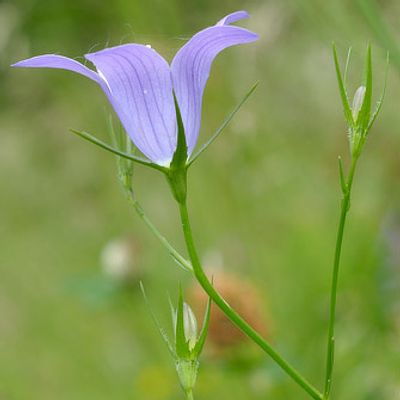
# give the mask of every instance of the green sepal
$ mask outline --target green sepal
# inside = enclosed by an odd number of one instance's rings
[[[387,53],[384,84],[383,89],[380,97],[376,105],[375,111],[374,112],[370,120],[368,125],[367,132],[367,134],[372,127],[375,121],[381,110],[382,105],[386,94],[387,83],[389,66],[390,59],[389,58],[389,53]]]
[[[178,103],[174,93],[174,100],[176,113],[177,127],[177,146],[170,165],[170,169],[179,169],[186,166],[188,155],[188,150],[186,140],[185,132],[181,115]]]
[[[177,306],[176,316],[175,339],[175,343],[176,353],[179,359],[189,359],[190,357],[189,343],[186,339],[185,333],[184,322],[184,303],[183,299],[182,288],[180,287],[179,291],[178,308]]]
[[[165,342],[170,353],[175,360],[177,360],[177,355],[173,348],[172,344],[167,334],[163,328],[162,327],[155,315],[151,307],[146,294],[143,283],[140,280],[140,288],[144,298],[145,302],[146,305],[150,313],[151,317],[161,336],[164,341]]]
[[[357,117],[356,124],[357,128],[360,129],[362,135],[364,135],[367,131],[370,120],[371,111],[372,93],[372,57],[371,46],[369,43],[367,50],[366,60],[365,65],[365,80],[364,85],[366,89],[362,105]]]
[[[230,122],[238,111],[240,110],[243,105],[254,92],[260,82],[256,82],[245,95],[231,112],[225,119],[223,122],[206,143],[202,145],[200,149],[194,154],[188,162],[188,167],[209,147],[215,140]]]
[[[172,167],[165,172],[166,177],[171,189],[173,195],[175,199],[179,204],[183,204],[186,202],[187,194],[187,166],[183,166],[177,169]]]
[[[175,95],[174,96],[178,132],[177,135],[177,147],[174,154],[169,168],[165,171],[167,179],[172,191],[174,197],[178,203],[182,204],[186,201],[187,193],[187,161],[188,155],[187,150],[187,146],[184,128],[179,107]]]
[[[353,119],[352,112],[347,93],[343,80],[342,75],[339,64],[336,47],[334,43],[332,47],[333,49],[333,54],[337,79],[339,87],[339,90],[342,102],[344,114],[347,122],[350,129],[350,142],[352,139],[352,130],[355,124]]]
[[[198,358],[200,355],[203,349],[206,339],[208,332],[209,324],[211,313],[211,297],[208,298],[208,299],[204,317],[203,322],[202,329],[200,333],[199,337],[194,348],[192,352],[192,356],[196,358]]]
[[[100,140],[94,136],[84,131],[79,131],[72,129],[70,129],[71,132],[92,143],[116,155],[127,159],[135,162],[166,173],[167,169],[166,168],[156,164],[143,158],[130,154],[124,152],[119,150]]]

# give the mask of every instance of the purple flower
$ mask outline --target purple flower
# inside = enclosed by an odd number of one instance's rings
[[[48,68],[65,69],[84,75],[99,84],[107,96],[130,138],[139,150],[153,162],[161,166],[169,166],[177,146],[177,122],[174,98],[174,92],[182,118],[189,158],[195,146],[199,132],[203,92],[208,78],[212,62],[219,52],[230,46],[247,43],[257,40],[257,35],[245,29],[230,24],[249,16],[245,11],[238,11],[227,16],[216,24],[197,33],[178,51],[170,66],[151,46],[138,44],[125,44],[85,55],[85,58],[94,64],[96,71],[90,69],[75,60],[63,56],[51,54],[38,56],[15,63],[13,67]]]

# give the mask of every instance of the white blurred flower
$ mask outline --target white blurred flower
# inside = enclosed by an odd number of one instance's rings
[[[107,243],[103,249],[100,256],[102,269],[106,275],[116,281],[123,283],[128,283],[140,279],[139,254],[138,246],[136,241],[133,237],[129,236],[127,237],[117,238]]]

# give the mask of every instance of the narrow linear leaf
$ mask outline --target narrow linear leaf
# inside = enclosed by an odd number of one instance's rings
[[[344,112],[345,117],[350,128],[354,128],[354,122],[350,105],[346,90],[344,86],[338,59],[336,48],[335,44],[333,44],[333,54],[338,84]]]
[[[197,342],[193,351],[195,356],[198,357],[201,353],[205,343],[208,331],[210,318],[211,314],[211,298],[209,297],[207,304],[203,321],[202,329],[200,333],[199,338]]]
[[[325,390],[325,394],[324,398],[328,399],[331,389],[332,378],[332,374],[334,363],[335,342],[334,338],[331,338],[331,350],[328,354],[328,363],[327,376],[329,376],[330,377],[327,383]]]
[[[186,270],[193,271],[192,266],[189,261],[184,258],[172,245],[160,232],[157,228],[147,216],[143,208],[136,198],[132,192],[128,198],[128,199],[135,210],[139,216],[149,228],[160,242],[164,246],[175,262],[176,262],[180,265]]]
[[[211,137],[195,154],[187,164],[190,165],[209,147],[226,127],[230,122],[243,105],[254,92],[260,82],[256,82],[232,111],[226,118],[220,126],[214,133]]]
[[[153,312],[146,294],[143,283],[141,281],[140,283],[140,288],[144,298],[145,302],[146,305],[150,313],[152,319],[160,334],[162,338],[166,344],[169,351],[174,358],[175,359],[177,358],[172,345],[165,330],[161,327],[161,325]]]
[[[100,140],[94,136],[84,131],[79,131],[72,129],[70,129],[71,132],[88,141],[114,154],[127,159],[149,167],[165,172],[166,168],[160,166],[142,158],[132,155],[126,153],[115,148]]]
[[[345,68],[343,80],[344,83],[344,87],[346,87],[348,74],[349,67],[352,53],[352,47],[349,47],[347,55],[346,63]]]
[[[338,158],[339,169],[340,181],[342,192],[344,194],[348,191],[347,184],[346,184],[344,172],[342,160],[340,156]]]
[[[115,132],[112,116],[110,113],[107,120],[108,129],[110,138],[111,138],[113,148],[121,149],[121,143],[116,139],[118,139]]]
[[[381,110],[382,105],[386,94],[387,83],[389,66],[389,52],[387,55],[387,60],[385,72],[384,84],[382,92],[377,104],[376,108],[372,116],[367,129],[367,132],[371,129],[375,121]]]
[[[393,61],[399,69],[400,66],[400,49],[396,37],[391,30],[389,25],[386,21],[383,13],[377,1],[373,0],[357,0],[358,7],[359,7],[361,12],[375,34],[375,35],[383,47],[389,50],[393,57]]]

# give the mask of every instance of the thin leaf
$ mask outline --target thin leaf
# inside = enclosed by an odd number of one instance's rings
[[[146,294],[143,283],[140,280],[140,288],[142,292],[146,305],[150,313],[152,319],[155,325],[159,331],[162,338],[166,344],[169,351],[174,358],[175,359],[177,359],[177,356],[173,349],[173,347],[169,339],[167,334],[163,328],[162,328],[151,307]]]
[[[132,142],[121,128],[116,134],[114,127],[111,114],[107,121],[108,129],[109,133],[113,147],[119,151],[125,152],[127,154],[132,154]],[[118,177],[124,189],[128,191],[132,191],[132,182],[134,162],[118,155],[116,157],[117,165]]]
[[[344,86],[338,59],[336,48],[335,44],[333,44],[333,54],[338,84],[344,112],[345,117],[350,128],[354,128],[354,122],[350,105],[346,90]]]
[[[398,69],[400,66],[400,49],[396,37],[391,29],[389,25],[386,21],[383,13],[381,8],[378,3],[374,0],[357,0],[358,7],[359,7],[361,12],[375,34],[375,35],[381,44],[383,48],[389,49],[393,60]]]
[[[332,378],[332,372],[334,364],[334,358],[335,344],[335,340],[332,336],[331,341],[331,345],[330,352],[328,353],[327,374],[330,378],[326,386],[324,395],[324,399],[328,399],[331,390]]]
[[[160,242],[166,249],[173,259],[181,265],[186,269],[192,271],[192,266],[189,261],[186,260],[171,244],[160,232],[157,228],[147,216],[142,206],[136,199],[132,192],[128,198],[128,199],[135,210],[139,216],[150,229]]]
[[[167,291],[169,307],[170,307],[171,316],[173,324],[173,329],[175,335],[176,327],[176,311],[173,305],[170,294]]]
[[[343,80],[344,84],[344,87],[346,87],[347,81],[348,71],[350,63],[351,56],[352,52],[352,47],[349,47],[347,55],[346,63],[345,68]]]
[[[147,160],[124,152],[112,147],[106,143],[98,139],[94,136],[88,133],[83,131],[79,131],[72,129],[70,129],[71,132],[92,143],[114,154],[127,159],[163,172],[167,172],[167,169],[163,167],[153,163]]]
[[[179,296],[176,320],[175,337],[176,353],[178,357],[184,359],[188,359],[190,355],[189,345],[186,339],[184,325],[184,311],[183,298],[182,289],[180,286],[179,292]]]
[[[198,340],[193,351],[194,356],[197,358],[199,357],[201,353],[205,343],[208,331],[211,312],[211,297],[209,297],[208,300],[205,312],[202,329],[199,336]]]
[[[112,145],[114,148],[121,149],[121,145],[117,138],[115,131],[113,122],[112,115],[110,114],[107,121],[109,135],[111,139],[112,143]]]
[[[344,171],[341,157],[339,155],[338,159],[339,169],[340,182],[343,195],[344,194],[346,194],[348,190],[347,185],[345,179]]]
[[[257,81],[232,111],[226,118],[219,128],[217,129],[211,137],[195,154],[188,163],[190,166],[215,140],[230,122],[243,105],[254,92],[259,84]]]
[[[382,105],[386,94],[387,82],[388,77],[389,61],[389,52],[387,55],[387,60],[385,72],[385,76],[383,89],[380,97],[377,103],[376,109],[375,110],[372,116],[367,129],[367,133],[371,129],[377,117],[381,110]]]

